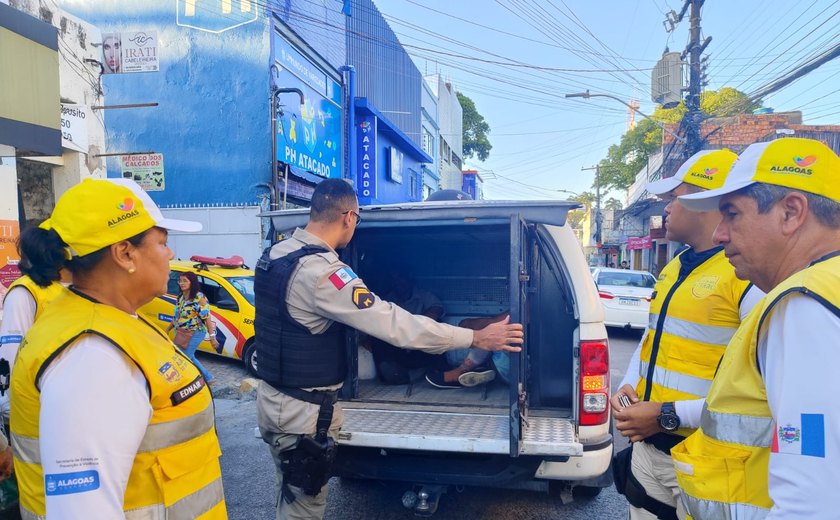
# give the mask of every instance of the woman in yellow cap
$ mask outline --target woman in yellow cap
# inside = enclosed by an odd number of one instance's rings
[[[8,443],[8,428],[10,411],[9,380],[20,343],[23,337],[50,302],[55,299],[64,292],[64,287],[70,283],[69,272],[65,269],[48,268],[46,272],[34,268],[28,258],[35,256],[41,256],[49,245],[48,231],[35,227],[30,227],[23,232],[18,242],[18,250],[20,257],[19,268],[23,275],[13,282],[3,297],[2,307],[4,311],[0,325],[0,420],[2,420],[2,433],[0,433],[0,518],[5,518],[4,513],[18,509],[17,488],[13,473],[13,463],[12,450]],[[13,482],[6,482],[10,477]]]
[[[165,291],[173,252],[167,245],[167,230],[199,231],[199,223],[165,219],[151,199],[132,181],[123,179],[87,180],[69,189],[59,200],[49,220],[42,224],[52,251],[30,260],[35,268],[47,271],[65,267],[73,274],[73,285],[47,307],[21,342],[11,384],[11,434],[23,518],[226,518],[212,397],[199,371],[162,331],[137,314],[137,309]]]

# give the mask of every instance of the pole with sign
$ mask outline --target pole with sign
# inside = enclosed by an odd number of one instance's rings
[[[370,204],[372,199],[377,196],[376,172],[377,132],[377,118],[373,116],[363,116],[358,119],[356,129],[357,159],[356,163],[358,168],[357,183],[357,190],[360,201],[363,205]]]

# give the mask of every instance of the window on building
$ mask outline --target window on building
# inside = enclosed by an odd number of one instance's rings
[[[441,161],[447,163],[445,164],[450,164],[451,158],[451,150],[448,144],[441,135],[440,142],[441,146],[440,147],[441,157]]]
[[[434,156],[434,143],[432,134],[425,128],[421,128],[422,136],[422,147],[423,151],[431,156]]]
[[[419,200],[420,196],[420,176],[416,171],[412,169],[408,169],[409,183],[409,198],[412,200]]]
[[[451,162],[459,169],[461,169],[462,165],[461,160],[453,151],[451,155]]]

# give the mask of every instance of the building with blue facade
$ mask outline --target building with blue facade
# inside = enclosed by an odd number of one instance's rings
[[[300,185],[312,184],[323,177],[344,177],[343,123],[343,79],[337,68],[346,62],[344,32],[332,29],[345,23],[339,0],[321,6],[305,1],[284,2],[274,13],[266,11],[266,3],[247,0],[124,0],[120,2],[66,2],[66,9],[98,26],[104,35],[115,35],[122,39],[122,61],[128,60],[129,40],[141,33],[154,49],[156,71],[107,73],[101,77],[107,105],[154,104],[146,107],[105,111],[109,177],[126,176],[125,157],[142,152],[153,152],[161,157],[161,184],[149,190],[154,200],[163,205],[208,205],[257,204],[278,188],[273,184],[271,115],[273,87],[299,88],[306,98],[302,106],[295,95],[277,95],[278,158],[294,160],[288,192],[305,196],[305,189],[295,183],[296,173],[301,173]],[[103,39],[103,73],[110,68],[106,54],[110,42]]]
[[[384,18],[371,0],[352,0],[352,15],[347,20],[347,60],[355,68],[354,101],[354,132],[353,139],[357,155],[351,175],[355,180],[361,204],[371,204],[408,201],[421,201],[424,197],[424,166],[435,161],[422,147],[421,106],[422,76]]]
[[[256,2],[247,0],[137,0],[76,2],[65,0],[65,9],[99,27],[102,33],[100,68],[106,106],[130,107],[105,110],[107,176],[136,178],[163,207],[244,205],[279,208],[307,204],[315,185],[325,178],[347,178],[357,186],[362,204],[421,200],[429,189],[437,186],[435,160],[422,146],[421,105],[422,77],[371,0],[352,0],[347,17],[344,0]],[[422,124],[432,129],[436,124],[430,111]]]

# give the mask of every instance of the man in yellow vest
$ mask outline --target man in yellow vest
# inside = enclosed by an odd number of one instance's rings
[[[703,402],[724,349],[740,323],[761,295],[749,290],[748,282],[738,280],[721,247],[712,242],[712,234],[721,216],[715,211],[696,213],[687,211],[675,197],[720,187],[737,156],[729,150],[700,151],[683,164],[675,175],[649,184],[646,190],[670,201],[665,209],[667,238],[690,246],[664,267],[660,274],[651,299],[648,329],[630,363],[623,382],[612,399],[616,428],[633,442],[632,447],[615,457],[616,487],[629,499],[631,519],[684,518],[686,513],[679,507],[679,491],[669,451],[698,426]]]
[[[840,422],[835,391],[840,357],[840,157],[818,140],[786,138],[752,145],[743,152],[722,188],[679,198],[688,209],[705,211],[719,207],[722,218],[713,238],[722,245],[739,278],[748,279],[768,294],[743,323],[727,348],[703,409],[700,429],[672,451],[684,505],[694,519],[747,518],[838,518],[835,494],[840,477]]]

